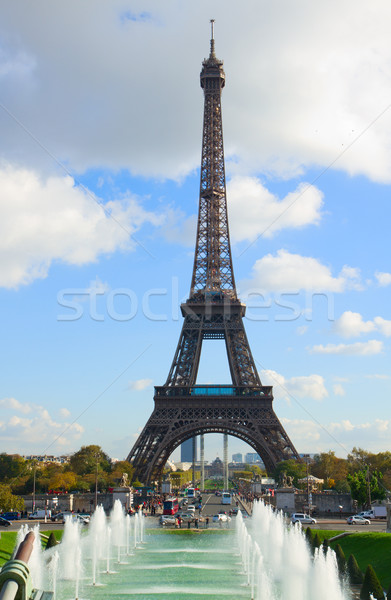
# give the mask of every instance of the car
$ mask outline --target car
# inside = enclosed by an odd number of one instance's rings
[[[238,508],[234,508],[232,509],[231,510],[231,515],[233,516],[237,516],[239,510]]]
[[[11,512],[7,512],[3,514],[0,515],[3,518],[9,521],[13,520],[17,520],[21,519],[21,513],[19,512],[13,511]]]
[[[298,522],[302,524],[316,524],[317,522],[314,518],[307,514],[303,513],[293,513],[291,517],[291,522],[294,524]]]
[[[175,525],[176,523],[176,519],[177,517],[173,515],[161,515],[159,519],[159,523],[162,525]]]
[[[195,518],[195,515],[192,513],[178,513],[178,514],[184,522],[191,521]]]
[[[67,516],[72,517],[72,515],[73,513],[69,511],[70,512],[61,512],[54,515],[52,515],[51,520],[53,522],[60,522],[65,523],[65,519]]]
[[[0,526],[7,527],[9,527],[11,524],[11,522],[6,519],[2,517],[0,517]]]
[[[216,491],[215,494],[215,496],[220,497],[222,496],[222,493],[220,491]]]
[[[196,508],[194,505],[190,505],[185,509],[189,512],[192,512],[193,514],[194,515]]]
[[[219,514],[213,516],[212,520],[214,521],[212,522],[230,522],[231,520],[231,519],[228,515],[219,513]]]
[[[368,525],[372,522],[370,520],[359,515],[354,515],[347,518],[347,524],[353,525],[351,524],[362,525]]]

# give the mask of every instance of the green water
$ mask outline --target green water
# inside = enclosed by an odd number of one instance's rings
[[[201,533],[192,535],[156,534],[146,531],[145,544],[132,555],[123,557],[124,564],[112,563],[109,569],[117,572],[109,574],[100,571],[97,577],[98,585],[92,586],[88,580],[86,571],[80,582],[79,600],[86,599],[95,600],[112,598],[118,600],[128,600],[132,598],[142,600],[174,600],[199,599],[227,600],[250,599],[250,593],[236,550],[234,531],[206,535]],[[62,589],[61,597],[75,598],[74,590],[67,588],[65,596]]]

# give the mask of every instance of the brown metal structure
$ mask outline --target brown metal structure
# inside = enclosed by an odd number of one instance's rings
[[[127,458],[135,467],[135,476],[145,484],[160,480],[165,465],[170,455],[182,442],[194,436],[213,432],[226,433],[241,439],[250,445],[260,455],[269,473],[277,462],[299,456],[272,408],[272,387],[262,385],[250,350],[243,323],[246,308],[237,297],[232,262],[228,224],[221,105],[221,92],[225,84],[224,63],[215,57],[213,21],[210,54],[203,62],[200,78],[205,97],[198,223],[194,264],[189,298],[181,307],[184,323],[171,368],[165,386],[155,387],[155,408],[145,427]],[[232,385],[196,385],[203,339],[225,339]]]

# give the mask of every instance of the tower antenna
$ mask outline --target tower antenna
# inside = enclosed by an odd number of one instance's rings
[[[214,34],[214,26],[215,20],[213,19],[210,20],[211,26],[211,32],[210,51],[210,57],[215,57],[215,53]]]

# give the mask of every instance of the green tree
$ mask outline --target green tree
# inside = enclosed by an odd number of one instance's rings
[[[345,574],[346,570],[346,558],[344,553],[340,544],[336,544],[335,549],[336,556],[339,572],[342,577]]]
[[[55,536],[54,532],[52,531],[49,536],[48,541],[47,539],[46,550],[47,550],[57,545],[58,543]]]
[[[98,445],[91,445],[87,446],[84,446],[77,452],[70,457],[70,468],[78,475],[83,475],[95,473],[97,469],[109,473],[111,469],[110,458]]]
[[[310,547],[312,547],[314,536],[314,534],[311,528],[311,527],[308,526],[306,529],[305,536],[308,543]]]
[[[314,553],[315,551],[315,549],[320,547],[322,544],[322,542],[320,536],[318,532],[316,532],[313,538],[312,543],[312,549]]]
[[[27,461],[19,455],[9,455],[5,453],[0,453],[0,480],[5,483],[10,482],[14,479],[20,476],[26,469]]]
[[[349,576],[350,582],[353,584],[361,584],[363,581],[364,577],[359,567],[356,559],[354,555],[352,553],[349,557],[347,564],[347,569]]]
[[[23,498],[12,494],[11,487],[6,484],[0,484],[0,508],[3,512],[14,511],[23,511],[25,507]]]
[[[386,492],[384,488],[381,484],[382,478],[382,474],[377,471],[370,472],[368,467],[355,472],[346,476],[351,489],[352,498],[362,505],[370,505],[370,499],[373,500],[377,499],[381,500],[385,498]]]
[[[367,567],[364,578],[364,581],[361,589],[360,598],[362,600],[370,600],[370,595],[371,593],[376,600],[383,600],[384,598],[383,589],[377,576],[372,566],[370,563]]]

